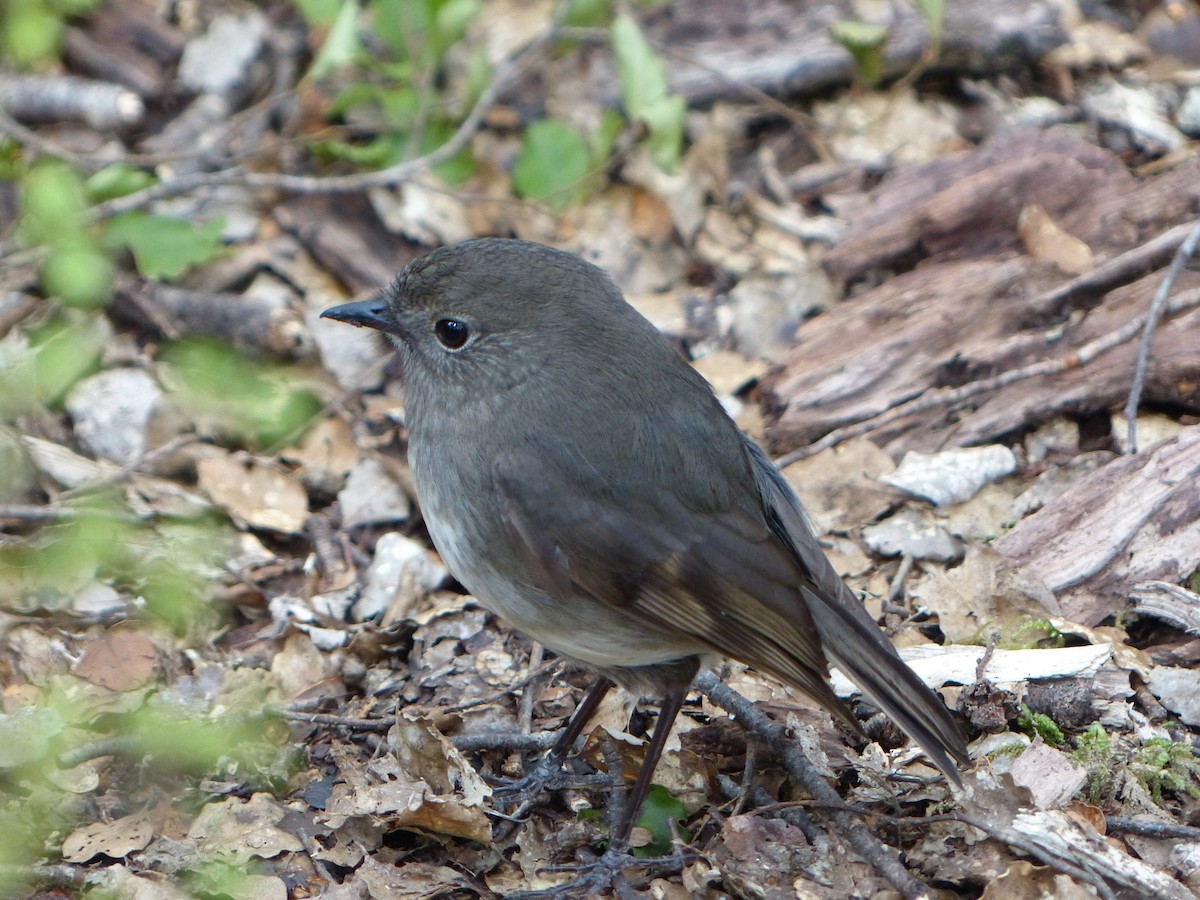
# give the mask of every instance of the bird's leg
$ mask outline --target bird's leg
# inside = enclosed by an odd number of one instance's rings
[[[686,698],[687,686],[671,690],[664,697],[656,724],[642,764],[632,790],[628,796],[622,818],[612,836],[606,856],[617,846],[622,854],[627,847],[629,838],[652,781],[655,770],[665,748],[666,740]]]
[[[588,687],[578,706],[548,752],[522,778],[498,787],[496,792],[512,795],[518,800],[541,792],[546,784],[561,768],[576,741],[606,695],[613,686],[613,682],[605,676],[599,676],[597,681]]]
[[[624,868],[644,862],[630,856],[628,852],[629,838],[652,781],[653,775],[663,751],[672,726],[683,705],[688,687],[674,688],[664,696],[659,715],[641,767],[632,789],[625,798],[613,828],[608,846],[602,856],[593,863],[588,864],[583,875],[564,884],[542,891],[521,892],[509,895],[509,900],[560,900],[564,898],[593,897],[611,886]],[[565,871],[558,867],[549,867],[544,871]],[[590,698],[585,697],[576,716]],[[597,699],[588,712],[594,711]],[[609,765],[620,765],[615,759]]]

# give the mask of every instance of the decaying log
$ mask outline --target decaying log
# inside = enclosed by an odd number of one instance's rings
[[[1072,353],[1144,315],[1162,274],[1135,266],[1115,268],[1112,278],[1089,290],[1051,293],[1069,278],[1048,262],[1035,260],[1023,247],[1016,225],[1022,208],[1039,205],[1062,229],[1086,243],[1101,266],[1133,251],[1140,262],[1165,264],[1170,254],[1141,255],[1137,250],[1200,209],[1200,167],[1194,161],[1144,182],[1131,179],[1107,153],[1067,135],[1012,135],[962,156],[935,162],[898,175],[880,186],[873,207],[855,221],[825,259],[830,270],[847,284],[896,266],[909,269],[801,326],[794,349],[761,385],[769,442],[776,453],[804,445],[837,428],[867,420],[935,388],[959,386],[1054,357],[1066,362],[1058,373],[1010,384],[990,394],[893,421],[864,433],[893,454],[981,443],[1024,431],[1057,414],[1081,416],[1120,408],[1133,376],[1136,339],[1100,354],[1088,365],[1073,366]],[[1200,314],[1186,308],[1163,321],[1156,334],[1144,404],[1200,413]],[[1188,272],[1175,287],[1180,294],[1200,286],[1200,276]]]
[[[1181,582],[1196,568],[1200,552],[1200,428],[1194,425],[1173,438],[1133,456],[1121,457],[1094,471],[995,542],[996,549],[1013,560],[1025,575],[1041,579],[1056,595],[1065,619],[1091,626],[1126,606],[1131,584],[1147,581]]]

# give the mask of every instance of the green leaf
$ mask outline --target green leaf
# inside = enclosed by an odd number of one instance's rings
[[[6,0],[5,4],[0,5],[0,56],[9,60],[19,68],[27,68],[45,60],[57,58],[64,30],[62,18],[40,0]]]
[[[221,247],[221,233],[224,226],[223,220],[218,219],[200,227],[185,220],[167,216],[131,212],[117,217],[110,222],[105,234],[105,243],[111,247],[128,247],[133,254],[139,271],[146,277],[176,279],[192,266],[205,263],[215,258]]]
[[[298,385],[299,380],[293,367],[271,365],[248,360],[221,342],[202,339],[190,339],[171,346],[160,357],[178,386],[177,400],[195,415],[218,421],[246,445],[268,448],[280,441],[293,438],[322,409],[322,403],[308,390]]]
[[[925,19],[930,31],[931,43],[934,48],[940,47],[944,14],[944,0],[916,0],[916,4]]]
[[[671,95],[668,90],[665,65],[646,40],[635,20],[625,12],[615,18],[610,32],[623,103],[630,120],[645,123],[650,132],[649,148],[656,165],[667,171],[673,171],[681,157],[684,117],[687,103],[683,98]]]
[[[589,170],[590,161],[587,144],[579,133],[563,123],[552,120],[539,120],[530,124],[525,133],[520,153],[512,172],[512,181],[515,192],[520,196],[544,202],[557,211],[561,211],[575,198]]]
[[[22,184],[22,210],[19,232],[22,239],[29,244],[52,244],[63,240],[66,235],[76,236],[82,232],[82,218],[85,207],[83,182],[78,173],[65,163],[50,160],[38,163],[27,175]]]
[[[571,0],[566,15],[565,24],[571,27],[601,27],[609,23],[612,13],[612,0]]]
[[[85,187],[88,200],[92,202],[100,202],[128,195],[157,183],[157,179],[149,173],[125,164],[115,164],[107,167],[94,174],[87,180]]]
[[[359,53],[358,23],[361,10],[357,0],[343,0],[342,5],[306,77],[315,80],[320,80],[339,68],[352,62]]]
[[[87,236],[79,235],[77,240],[60,242],[52,246],[40,269],[40,283],[47,295],[60,298],[66,305],[81,308],[97,308],[104,305],[110,295],[114,270],[113,263],[96,242]]]
[[[674,830],[678,830],[686,841],[688,835],[679,826],[687,817],[684,805],[662,785],[652,783],[639,813],[637,825],[649,831],[652,839],[650,843],[634,850],[634,855],[640,857],[656,857],[665,855],[671,851]]]
[[[476,170],[475,161],[468,146],[444,162],[433,167],[434,174],[448,186],[453,187],[460,185],[474,175]],[[421,149],[422,155],[431,152],[445,143],[454,133],[456,126],[447,120],[429,124],[426,129]]]
[[[100,356],[111,333],[103,328],[88,314],[71,313],[53,318],[30,335],[30,344],[36,355],[33,360],[32,386],[34,395],[39,401],[52,404],[57,403],[77,381],[96,370]]]
[[[830,36],[848,51],[854,59],[858,77],[862,83],[868,87],[875,87],[882,81],[883,71],[883,50],[888,34],[887,26],[852,20],[841,20],[830,24]]]
[[[341,0],[293,0],[294,4],[309,25],[323,28],[331,25],[336,18],[342,5]]]

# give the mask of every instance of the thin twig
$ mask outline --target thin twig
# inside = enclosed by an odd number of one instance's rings
[[[1127,432],[1126,454],[1137,454],[1136,418],[1146,375],[1154,333],[1163,308],[1185,264],[1194,254],[1200,239],[1200,219],[1198,219],[1177,251],[1166,274],[1153,299],[1146,318],[1134,376],[1125,409]]]
[[[344,176],[317,177],[263,172],[246,172],[237,167],[212,173],[199,173],[155,185],[138,192],[94,206],[87,212],[93,221],[141,208],[154,201],[191,192],[203,187],[237,185],[257,189],[275,189],[297,194],[327,194],[361,192],[373,187],[391,186],[405,181],[453,157],[467,146],[500,93],[523,68],[530,59],[558,35],[556,24],[530,43],[500,68],[454,133],[446,142],[426,155],[380,170]]]
[[[557,734],[553,732],[539,732],[531,734],[524,734],[508,731],[502,732],[497,731],[466,735],[461,735],[450,738],[453,745],[462,752],[475,752],[485,750],[498,750],[532,752],[549,749],[554,743]]]
[[[907,900],[928,897],[928,888],[911,875],[889,849],[856,818],[844,810],[835,809],[844,803],[839,795],[823,779],[804,755],[799,743],[788,739],[785,728],[772,720],[747,699],[726,685],[713,672],[705,670],[696,678],[695,687],[705,693],[712,702],[726,710],[766,741],[780,754],[791,773],[817,801],[835,808],[831,815],[852,847],[865,859]]]
[[[340,716],[330,714],[310,713],[294,710],[288,710],[281,713],[283,719],[300,723],[324,726],[334,728],[342,728],[358,732],[387,732],[395,721],[393,717],[383,718],[364,718]]]
[[[1200,842],[1200,828],[1169,822],[1137,819],[1119,816],[1106,816],[1105,821],[1108,832],[1131,834],[1159,839],[1180,840],[1191,842]]]

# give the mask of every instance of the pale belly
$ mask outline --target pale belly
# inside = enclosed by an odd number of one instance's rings
[[[559,654],[598,668],[649,666],[706,652],[706,647],[684,635],[668,634],[630,619],[624,612],[583,596],[565,599],[554,597],[527,583],[516,583],[496,572],[476,550],[472,537],[446,522],[433,504],[423,508],[426,522],[435,545],[452,573],[484,606],[518,630]]]

